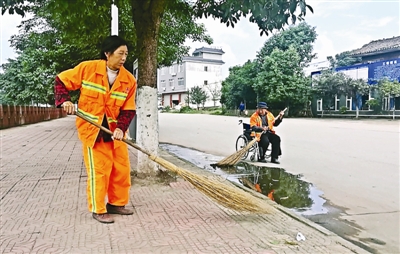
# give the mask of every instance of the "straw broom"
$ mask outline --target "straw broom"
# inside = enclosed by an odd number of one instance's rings
[[[247,146],[243,148],[229,156],[224,159],[221,160],[214,164],[212,164],[212,166],[225,167],[229,166],[233,166],[239,162],[242,158],[245,153],[254,145],[257,140],[255,137],[253,140],[246,145]]]
[[[122,141],[147,155],[150,159],[166,169],[175,173],[192,184],[195,188],[207,196],[221,205],[228,208],[241,212],[264,213],[268,212],[268,206],[259,199],[247,192],[232,185],[224,180],[223,181],[206,177],[204,176],[195,174],[185,169],[178,167],[162,158],[152,154],[138,146],[138,145],[126,139],[122,139]],[[113,135],[111,131],[87,118],[78,112],[75,112],[77,116],[92,124],[108,134]]]

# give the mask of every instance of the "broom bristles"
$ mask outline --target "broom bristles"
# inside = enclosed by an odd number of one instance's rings
[[[255,137],[253,140],[246,145],[246,147],[245,147],[231,155],[218,162],[214,164],[213,165],[220,167],[232,166],[238,163],[242,158],[245,153],[254,145],[257,140]]]
[[[155,155],[150,155],[150,159],[154,161],[163,167],[175,173],[192,184],[195,188],[216,202],[223,206],[240,212],[265,213],[269,212],[268,206],[264,203],[260,199],[241,189],[233,186],[225,180],[217,180],[201,175],[195,174],[185,169],[177,167],[177,166]]]
[[[173,164],[163,159],[148,152],[129,140],[123,139],[122,141],[144,153],[152,160],[167,169],[175,173],[191,183],[194,187],[223,206],[239,211],[245,211],[257,213],[264,213],[268,212],[267,206],[258,199],[250,194],[240,189],[219,181],[213,180],[204,176],[197,175],[187,170],[180,168]],[[99,128],[107,133],[112,135],[112,132],[106,128],[94,122],[77,112],[76,115]]]

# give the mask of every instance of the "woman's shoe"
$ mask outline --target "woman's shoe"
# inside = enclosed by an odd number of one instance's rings
[[[102,223],[111,224],[109,223],[114,223],[114,220],[111,215],[107,213],[101,214],[93,213],[92,216],[94,219]]]

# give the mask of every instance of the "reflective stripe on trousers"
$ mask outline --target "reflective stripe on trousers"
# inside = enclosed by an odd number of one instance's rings
[[[127,145],[123,143],[114,150],[114,142],[104,142],[101,140],[100,142],[96,142],[93,148],[86,146],[83,147],[83,151],[85,166],[87,170],[87,189],[88,207],[90,212],[99,213],[99,214],[106,213],[106,195],[109,203],[116,206],[124,206],[128,204],[129,196],[129,192],[131,184],[130,171],[130,165]]]

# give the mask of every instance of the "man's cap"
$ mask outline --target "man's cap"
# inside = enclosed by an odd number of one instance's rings
[[[265,102],[259,102],[257,108],[262,109],[268,109],[267,103]]]

